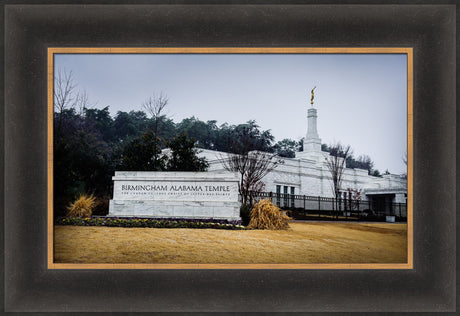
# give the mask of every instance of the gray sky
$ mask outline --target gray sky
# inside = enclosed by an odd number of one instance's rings
[[[310,105],[310,90],[315,86],[315,106],[318,111],[318,132],[323,143],[330,144],[336,141],[351,145],[355,157],[366,153],[375,163],[375,168],[397,174],[407,172],[402,158],[407,151],[407,63],[405,54],[179,54],[56,54],[55,59],[55,69],[72,70],[78,90],[86,90],[90,101],[97,108],[109,107],[112,117],[119,111],[142,110],[141,104],[150,96],[162,92],[169,97],[169,103],[165,113],[176,122],[193,115],[203,121],[216,120],[218,125],[225,123],[238,124],[253,119],[265,130],[270,129],[277,141],[287,138],[297,140],[306,135],[307,125],[307,110]]]

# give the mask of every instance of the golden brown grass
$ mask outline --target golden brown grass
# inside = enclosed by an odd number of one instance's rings
[[[206,263],[210,264],[217,263],[246,263],[250,264],[263,263],[382,263],[407,263],[407,224],[376,224],[310,222],[308,223],[290,223],[290,229],[273,231],[267,230],[250,230],[244,231],[201,229],[171,229],[59,226],[55,226],[55,263],[170,263],[177,264]]]
[[[288,222],[290,219],[285,213],[280,211],[280,209],[274,205],[269,199],[264,199],[256,203],[252,209],[250,215],[250,219],[249,228],[257,229],[280,230],[285,230],[289,228]]]
[[[67,216],[70,217],[91,217],[91,216],[96,205],[96,199],[93,195],[89,195],[83,194],[78,197],[74,203],[72,203],[67,207],[68,211]]]

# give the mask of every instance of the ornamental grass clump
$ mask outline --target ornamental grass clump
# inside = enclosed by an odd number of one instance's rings
[[[257,203],[256,203],[251,211],[250,218],[251,218],[248,227],[254,229],[282,230],[287,230],[289,227],[288,222],[291,218],[284,214],[279,208],[272,204],[269,199],[264,199],[266,200],[261,200]]]
[[[71,203],[67,208],[68,210],[67,217],[83,217],[88,218],[92,216],[93,209],[95,208],[96,204],[96,198],[92,195],[81,194],[73,203]]]

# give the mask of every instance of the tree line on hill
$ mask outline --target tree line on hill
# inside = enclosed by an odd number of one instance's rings
[[[110,196],[111,178],[116,170],[137,171],[160,170],[193,171],[206,170],[208,164],[204,159],[196,157],[197,148],[236,153],[241,146],[234,145],[243,142],[249,137],[252,141],[249,145],[245,143],[246,150],[258,150],[276,154],[281,157],[291,158],[295,156],[295,152],[302,150],[302,140],[284,139],[275,143],[274,137],[269,130],[262,130],[254,120],[236,125],[223,124],[219,126],[215,120],[204,122],[195,117],[187,118],[178,123],[163,115],[156,118],[150,118],[142,111],[118,112],[113,119],[109,112],[109,106],[102,109],[85,108],[80,113],[74,108],[65,109],[59,113],[55,113],[54,150],[55,196],[63,198],[65,203],[79,192],[93,192],[98,196]],[[379,171],[373,170],[373,163],[369,156],[360,156],[356,158],[351,156],[347,158],[347,167],[366,169],[375,175]],[[161,154],[161,150],[167,147],[171,149],[170,157]],[[323,150],[330,151],[328,145],[323,145]]]

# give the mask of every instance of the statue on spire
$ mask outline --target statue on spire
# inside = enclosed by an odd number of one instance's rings
[[[316,87],[316,85],[311,91],[311,106],[313,106],[314,100],[314,91]]]

